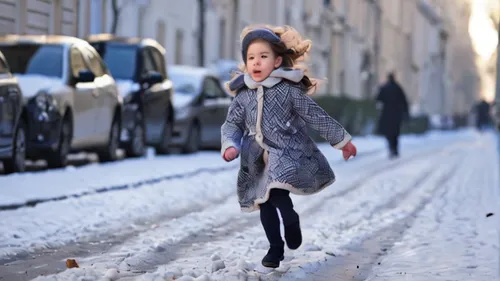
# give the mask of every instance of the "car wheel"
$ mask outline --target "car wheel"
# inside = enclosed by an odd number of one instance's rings
[[[50,152],[47,158],[47,164],[49,168],[61,168],[67,166],[67,157],[69,153],[70,149],[71,135],[71,125],[69,120],[66,117],[61,124],[59,140],[58,146],[56,150]]]
[[[119,119],[115,116],[112,123],[110,131],[110,135],[109,140],[107,145],[103,150],[98,153],[99,159],[102,162],[109,162],[116,161],[118,157],[117,151],[119,147],[120,141],[120,132]]]
[[[168,154],[170,149],[169,150],[173,131],[173,123],[167,120],[164,125],[163,132],[160,143],[159,144],[156,148],[156,152],[159,154]]]
[[[183,152],[186,153],[193,153],[198,151],[200,147],[200,128],[198,124],[194,123],[191,126],[188,137],[186,143],[183,148]]]
[[[11,158],[3,161],[4,169],[5,173],[8,174],[19,172],[25,172],[26,144],[26,127],[23,121],[20,121],[16,130],[14,139],[13,144],[13,153]]]
[[[146,149],[145,138],[145,132],[143,120],[141,112],[137,112],[135,120],[135,124],[133,129],[131,133],[131,139],[127,146],[126,151],[127,156],[132,157],[139,157],[144,155]]]

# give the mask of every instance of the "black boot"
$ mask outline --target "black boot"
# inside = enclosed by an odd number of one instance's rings
[[[285,234],[285,238],[288,248],[294,250],[300,247],[302,240],[301,230],[299,221],[296,222],[286,226],[284,226]]]
[[[282,246],[271,246],[266,255],[262,260],[262,265],[266,267],[273,268],[278,268],[280,264],[280,263],[284,258],[284,247]]]

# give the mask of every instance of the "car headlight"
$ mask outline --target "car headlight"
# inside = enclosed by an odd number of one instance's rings
[[[35,100],[37,107],[43,111],[46,111],[48,106],[48,101],[47,94],[43,92],[39,92],[35,98]]]
[[[41,91],[39,92],[38,92],[35,98],[35,102],[37,107],[42,111],[51,111],[57,108],[57,103],[56,99],[45,91]]]

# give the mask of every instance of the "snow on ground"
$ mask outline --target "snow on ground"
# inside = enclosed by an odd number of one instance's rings
[[[0,206],[5,206],[21,204],[31,201],[48,199],[71,195],[78,195],[88,193],[93,193],[104,188],[127,186],[135,186],[152,181],[172,178],[205,170],[209,172],[219,169],[226,169],[239,166],[236,162],[229,164],[225,163],[217,152],[200,152],[192,155],[171,155],[162,157],[129,159],[113,163],[100,164],[96,163],[77,168],[69,167],[62,169],[53,169],[41,172],[30,172],[0,176]],[[384,140],[378,137],[358,137],[353,139],[360,150],[360,154],[386,149]],[[410,145],[421,141],[422,136],[404,136],[403,145]],[[326,155],[338,159],[339,152],[323,145],[322,149]],[[430,140],[443,137],[441,133],[431,132],[424,137]],[[453,136],[453,132],[447,135]]]
[[[54,169],[41,172],[22,173],[5,176],[0,176],[0,206],[4,206],[20,204],[30,201],[54,198],[71,195],[79,195],[85,193],[92,193],[103,188],[126,186],[134,186],[151,181],[184,176],[188,174],[206,170],[207,172],[239,166],[236,162],[229,164],[225,163],[218,152],[200,152],[192,155],[173,155],[150,158],[129,159],[113,163],[100,164],[96,163],[77,168],[71,167],[63,169]],[[375,137],[355,138],[362,153],[382,149],[386,146],[381,138]],[[420,137],[407,137],[407,143],[415,142]],[[430,134],[430,138],[435,137],[435,134]],[[333,153],[328,151],[329,155]]]
[[[21,173],[0,177],[0,206],[5,205],[23,204],[28,201],[48,199],[68,195],[77,195],[88,192],[94,192],[102,188],[135,185],[154,179],[176,175],[182,175],[202,168],[209,169],[229,167],[220,161],[214,161],[217,153],[201,152],[193,155],[175,155],[162,157],[130,159],[113,163],[100,164],[96,163],[87,165],[79,168],[69,167],[62,169],[54,169],[41,172]]]
[[[357,138],[355,142],[361,153],[357,159],[344,163],[339,152],[326,146],[320,146],[331,162],[338,179],[332,186],[313,196],[293,196],[294,203],[301,216],[305,243],[296,251],[286,251],[282,274],[272,273],[261,280],[313,280],[308,277],[327,263],[328,257],[325,252],[334,253],[338,257],[346,253],[347,249],[378,231],[412,214],[427,202],[422,215],[404,236],[402,241],[410,241],[396,245],[370,278],[377,281],[379,276],[392,276],[395,270],[410,272],[412,263],[425,262],[430,269],[436,264],[413,250],[423,248],[421,244],[433,245],[435,250],[421,253],[441,253],[440,258],[454,262],[456,257],[444,251],[438,252],[440,243],[454,246],[468,273],[487,276],[498,270],[498,220],[491,226],[494,217],[484,218],[486,208],[498,201],[497,154],[493,138],[466,132],[434,133],[424,137],[407,137],[403,140],[402,157],[394,161],[387,160],[384,142],[378,138]],[[239,210],[234,192],[236,168],[214,172],[202,172],[193,177],[176,178],[134,189],[94,194],[88,196],[41,204],[31,208],[0,212],[0,257],[47,246],[55,246],[108,232],[116,232],[130,226],[143,230],[140,234],[132,237],[102,255],[78,258],[81,268],[68,270],[56,275],[36,278],[38,280],[87,280],[107,280],[121,277],[132,280],[167,280],[172,277],[185,276],[181,280],[241,280],[258,278],[252,271],[260,262],[268,247],[257,213],[243,214]],[[155,165],[174,166],[189,165],[185,170],[216,166],[225,167],[235,164],[222,163],[218,153],[204,153],[197,156],[177,156],[137,160],[136,166],[126,162],[102,166],[94,172],[92,181],[98,184],[98,177],[104,177],[102,184],[114,184],[113,175],[127,174],[128,182],[159,175],[148,171],[153,169],[158,173],[160,167],[136,167],[139,163],[144,166]],[[30,174],[43,177],[58,186],[65,184],[57,181],[63,171]],[[90,175],[89,166],[70,171],[79,179]],[[144,270],[151,270],[151,265],[160,265],[156,271],[142,274]],[[459,244],[470,247],[467,251],[459,251]],[[470,259],[483,255],[476,263],[468,263]],[[477,190],[482,185],[488,185],[483,194]],[[457,204],[442,204],[453,199],[458,200]],[[476,153],[489,153],[484,160]],[[139,168],[147,175],[137,174]],[[28,190],[32,187],[17,186]],[[442,226],[446,221],[451,227]],[[435,241],[438,234],[442,239]],[[442,207],[436,213],[436,206]]]
[[[367,281],[382,280],[411,280],[416,281],[437,280],[498,280],[500,259],[499,250],[500,195],[498,174],[499,168],[495,139],[487,139],[478,143],[468,150],[466,165],[462,165],[456,176],[446,183],[433,198],[432,202],[426,207],[403,237],[381,261],[381,265],[374,269]],[[490,213],[494,216],[486,216]]]
[[[105,193],[97,193],[83,197],[39,204],[34,207],[1,212],[0,229],[0,258],[8,255],[25,253],[32,250],[47,247],[54,247],[96,236],[102,233],[118,232],[124,229],[132,230],[140,228],[161,217],[170,219],[182,216],[186,213],[199,212],[209,214],[211,210],[235,194],[236,168],[217,172],[202,172],[193,177],[179,178],[143,186],[137,189],[130,189]],[[152,165],[149,169],[134,166],[126,162],[113,165],[103,165],[100,170],[94,171],[92,178],[85,167],[81,172],[77,169],[71,173],[85,174],[93,181],[100,177],[105,182],[112,182],[108,175],[118,175],[121,165],[121,174],[129,176],[139,170],[147,171],[154,170],[153,165],[161,164],[165,166],[189,165],[186,170],[194,166],[198,168],[204,164],[209,167],[221,162],[226,165],[236,165],[222,162],[218,153],[200,155],[200,161],[194,161],[197,156],[187,156],[185,160],[162,158],[149,162],[142,160],[143,166]],[[373,164],[386,159],[385,143],[376,138],[367,138],[356,141],[360,151],[359,159],[346,163],[342,161],[340,152],[325,145],[320,146],[336,168],[361,167],[371,160]],[[419,147],[441,147],[441,141],[453,142],[456,138],[454,134],[438,137],[434,134],[428,137],[412,137],[402,143],[410,148],[407,156],[420,153]],[[54,177],[48,177],[53,173],[47,172],[39,174],[50,180],[57,186],[70,186],[73,181],[64,178],[57,183],[56,179],[60,173],[56,171]],[[239,212],[236,198],[232,198],[228,203],[228,208],[235,212]],[[181,230],[192,228],[191,221],[181,225],[175,227]],[[378,153],[362,156],[364,151],[371,151],[378,148]],[[339,171],[337,176],[341,179],[346,172]],[[21,185],[20,189],[32,189]],[[7,188],[6,193],[15,189]],[[207,163],[200,162],[208,159]],[[37,176],[32,174],[28,177]]]

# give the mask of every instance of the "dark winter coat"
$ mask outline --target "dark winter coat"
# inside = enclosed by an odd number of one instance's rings
[[[490,104],[484,100],[480,102],[475,106],[476,120],[476,126],[479,127],[489,124],[491,120],[490,113]]]
[[[401,126],[404,119],[408,118],[408,103],[405,94],[403,90],[396,81],[389,81],[384,85],[382,86],[376,100],[382,104],[382,108],[379,119],[378,126],[378,133],[385,136],[399,136]]]

